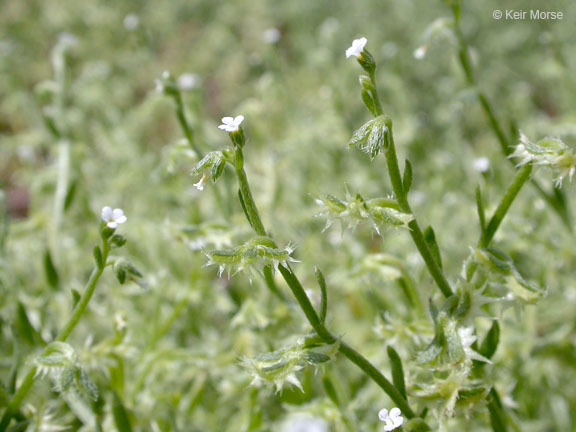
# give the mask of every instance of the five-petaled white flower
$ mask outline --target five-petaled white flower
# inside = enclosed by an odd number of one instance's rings
[[[386,409],[382,409],[378,414],[379,419],[384,422],[385,422],[384,431],[391,431],[399,427],[404,423],[404,419],[401,415],[401,410],[396,407],[390,410],[390,412]]]
[[[218,126],[219,128],[228,132],[234,132],[238,130],[240,126],[244,119],[244,115],[239,115],[234,118],[230,117],[226,117],[222,118],[222,125]]]
[[[348,58],[352,56],[360,57],[367,43],[367,38],[363,37],[359,39],[356,39],[352,42],[352,46],[346,50],[346,57]]]
[[[105,206],[102,210],[101,215],[102,220],[104,221],[109,228],[115,229],[118,225],[126,222],[127,218],[124,214],[123,210],[119,208],[113,209],[109,206]]]

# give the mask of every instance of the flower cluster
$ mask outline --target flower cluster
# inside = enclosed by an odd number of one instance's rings
[[[520,143],[516,146],[514,151],[509,157],[519,159],[519,166],[531,163],[536,165],[545,166],[551,169],[555,175],[555,183],[560,186],[566,176],[571,182],[576,170],[576,153],[562,141],[556,138],[546,138],[535,143],[531,142],[524,133],[520,133]]]
[[[401,212],[397,203],[394,199],[388,198],[381,198],[366,200],[358,193],[354,197],[348,196],[345,201],[330,195],[326,194],[316,199],[316,203],[322,207],[322,211],[317,216],[327,216],[327,222],[324,230],[330,227],[334,220],[347,221],[349,228],[355,228],[359,222],[368,221],[379,235],[382,226],[401,227],[406,228],[409,222],[413,220],[413,215]]]
[[[204,254],[210,259],[206,265],[219,265],[219,276],[226,270],[229,277],[241,271],[246,271],[252,280],[252,269],[259,271],[264,267],[269,265],[276,269],[280,265],[286,265],[291,262],[299,262],[291,256],[295,248],[289,245],[282,249],[277,247],[275,243],[268,237],[260,236],[256,236],[242,245],[230,250],[223,250],[205,251]]]

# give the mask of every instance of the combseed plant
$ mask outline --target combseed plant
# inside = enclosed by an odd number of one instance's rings
[[[127,0],[112,6],[91,0],[63,5],[8,2],[0,20],[0,84],[1,191],[0,196],[0,432],[32,431],[277,432],[574,431],[576,403],[574,309],[576,301],[572,182],[576,168],[574,116],[570,18],[576,9],[560,2],[531,21],[508,21],[500,3],[371,1],[353,6],[343,1],[248,2],[176,1],[161,5],[145,1],[137,12]]]

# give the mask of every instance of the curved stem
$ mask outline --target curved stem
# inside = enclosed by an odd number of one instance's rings
[[[388,148],[386,152],[386,160],[390,179],[400,210],[405,213],[411,214],[415,218],[407,225],[410,229],[410,234],[427,267],[430,274],[445,297],[449,297],[454,294],[449,283],[438,263],[432,254],[420,228],[416,218],[409,204],[407,194],[404,188],[396,153],[391,125],[389,125],[389,137]],[[378,115],[382,115],[383,112],[379,100],[376,84],[374,80],[374,74],[370,74],[374,90],[374,96],[376,104],[376,110]]]
[[[489,222],[479,243],[480,247],[485,248],[489,245],[506,214],[521,189],[530,177],[532,170],[532,164],[527,164],[518,171],[512,183],[509,187]]]
[[[97,263],[90,276],[83,294],[76,305],[72,314],[65,326],[58,334],[55,341],[64,342],[69,336],[79,322],[87,307],[94,293],[97,284],[104,270],[104,266],[100,267]],[[33,387],[36,376],[37,366],[32,366],[13,397],[5,411],[0,422],[0,432],[4,432],[8,426],[12,418],[18,411],[23,401]],[[107,239],[103,239],[102,251],[103,261],[105,263],[109,253],[110,247]]]
[[[406,400],[390,381],[386,379],[382,373],[363,356],[344,342],[340,342],[339,351],[384,390],[402,411],[407,418],[416,417]],[[289,266],[279,265],[278,269],[291,290],[308,321],[316,333],[328,344],[336,343],[338,339],[327,329],[311,303],[300,282]],[[258,235],[266,235],[266,231],[261,220],[257,207],[253,199],[248,181],[243,166],[244,161],[241,147],[236,147],[236,171],[240,189],[240,194],[247,219]]]

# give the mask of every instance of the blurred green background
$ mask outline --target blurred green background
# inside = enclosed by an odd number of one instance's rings
[[[323,268],[330,287],[329,325],[384,371],[388,369],[385,347],[393,334],[406,361],[429,342],[434,330],[424,316],[415,321],[407,310],[393,272],[375,271],[368,263],[371,254],[387,253],[403,261],[424,299],[438,295],[406,232],[390,231],[378,238],[367,225],[352,232],[335,225],[326,231],[313,197],[326,192],[341,197],[359,192],[367,199],[391,194],[384,161],[347,149],[347,140],[370,116],[362,103],[358,86],[359,65],[343,55],[353,39],[365,36],[378,65],[376,74],[385,112],[392,118],[400,162],[409,157],[414,168],[413,207],[422,225],[433,224],[449,278],[454,281],[479,232],[474,201],[475,185],[481,185],[491,211],[513,177],[513,166],[501,155],[495,136],[458,63],[456,40],[438,20],[450,18],[450,11],[441,0],[191,1],[1,0],[0,5],[0,182],[3,214],[0,241],[0,379],[7,390],[33,354],[61,328],[72,306],[71,289],[81,290],[91,267],[91,248],[96,241],[100,209],[106,205],[123,208],[129,220],[120,230],[129,240],[125,252],[144,275],[145,283],[120,286],[109,274],[101,284],[87,314],[70,340],[101,392],[95,415],[105,431],[118,428],[112,408],[118,398],[128,413],[134,431],[278,431],[292,414],[301,412],[325,418],[334,432],[346,430],[344,415],[324,395],[319,375],[308,369],[301,373],[305,391],[248,388],[251,378],[239,365],[238,359],[279,348],[308,331],[301,311],[270,296],[260,279],[250,284],[246,276],[219,279],[199,249],[237,245],[251,236],[237,201],[234,176],[227,170],[217,186],[224,205],[218,205],[212,184],[198,192],[189,173],[197,160],[178,142],[183,138],[170,99],[154,91],[154,81],[165,69],[177,77],[194,73],[194,87],[183,93],[189,119],[203,151],[226,148],[229,138],[216,128],[222,116],[244,114],[248,142],[245,148],[246,169],[265,224],[279,244],[296,243],[296,270],[307,288],[315,289],[313,265]],[[548,296],[537,305],[504,314],[502,328],[503,342],[496,356],[493,376],[521,431],[567,431],[574,427],[576,342],[574,307],[576,300],[574,238],[531,187],[524,188],[495,241],[513,256],[528,278],[548,287]],[[535,140],[551,134],[573,146],[576,134],[576,31],[576,3],[561,1],[463,1],[461,27],[468,42],[480,90],[487,95],[509,137],[521,130]],[[67,57],[64,95],[57,119],[70,144],[70,169],[65,212],[56,228],[53,211],[58,174],[58,143],[44,120],[54,105],[54,47],[64,39],[71,41]],[[331,364],[328,371],[339,378],[347,412],[358,431],[376,430],[378,409],[390,405],[388,398],[343,360]],[[37,422],[29,430],[52,424],[90,431],[86,420],[52,391],[47,379],[29,397],[23,412]],[[563,11],[563,20],[551,21],[493,19],[494,9]],[[472,423],[475,431],[490,430],[485,407],[479,406],[467,421],[461,412],[445,426],[451,431]],[[50,287],[45,276],[47,252],[58,272],[58,281]],[[475,160],[484,157],[490,161],[487,172],[475,170]],[[536,177],[549,188],[553,178],[544,171]],[[413,51],[426,44],[426,57],[417,60]],[[565,181],[566,196],[573,197],[573,186]],[[413,341],[409,328],[421,333]]]

